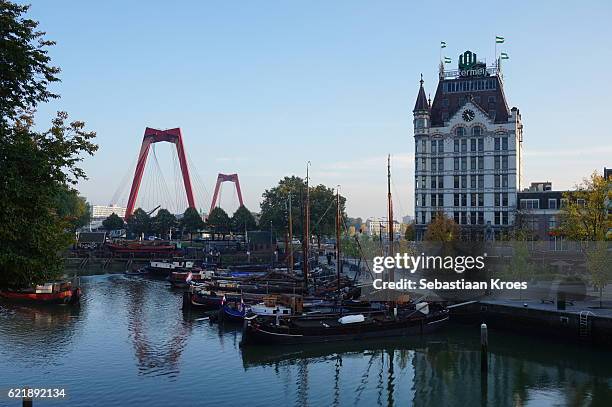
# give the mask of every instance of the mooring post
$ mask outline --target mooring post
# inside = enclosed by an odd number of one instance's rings
[[[488,329],[486,324],[482,323],[480,328],[481,334],[481,372],[488,372]]]
[[[22,407],[32,407],[33,405],[33,399],[30,397],[23,397],[22,402]]]

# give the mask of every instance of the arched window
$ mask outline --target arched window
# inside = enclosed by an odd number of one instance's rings
[[[460,137],[465,135],[465,128],[463,127],[457,127],[456,130],[456,136],[458,136]]]
[[[472,128],[472,135],[475,136],[481,136],[482,134],[482,128],[480,126],[476,126]]]

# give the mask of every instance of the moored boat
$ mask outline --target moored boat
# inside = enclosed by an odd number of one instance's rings
[[[51,282],[24,289],[4,289],[0,290],[0,297],[7,301],[33,304],[40,305],[72,305],[80,303],[81,291],[79,287],[74,287],[71,282]]]
[[[242,345],[260,344],[265,345],[288,345],[306,343],[347,341],[374,338],[415,335],[430,333],[443,327],[447,323],[449,318],[447,309],[437,304],[419,303],[413,309],[407,308],[396,309],[393,313],[386,311],[373,311],[368,313],[350,314],[346,315],[338,314],[310,315],[275,318],[252,317],[246,319],[243,334]]]

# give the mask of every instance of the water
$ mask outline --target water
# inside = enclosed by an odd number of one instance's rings
[[[212,325],[200,316],[183,317],[181,311],[181,293],[170,289],[165,282],[115,275],[83,277],[84,297],[80,308],[33,308],[0,305],[0,406],[17,406],[22,404],[5,396],[9,388],[28,386],[32,388],[65,388],[70,400],[35,400],[34,406],[114,406],[135,405],[158,406],[206,406],[210,405],[239,406],[292,405],[305,406],[360,405],[365,406],[402,405],[461,406],[488,405],[493,406],[612,405],[612,354],[604,351],[589,351],[565,344],[551,344],[543,340],[490,331],[490,369],[486,385],[480,379],[479,327],[452,327],[442,335],[389,341],[280,348],[240,348],[240,327]],[[483,395],[488,404],[481,403]]]

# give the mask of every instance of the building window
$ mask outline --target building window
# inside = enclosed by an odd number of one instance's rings
[[[442,176],[438,176],[438,188],[440,189],[444,188],[444,184],[443,181],[444,177]]]
[[[446,108],[449,107],[449,100],[448,98],[444,98],[442,101],[442,106]]]
[[[495,103],[496,101],[496,100],[495,96],[489,96],[488,99],[488,103]]]
[[[495,151],[499,151],[501,147],[501,141],[499,137],[496,137],[494,140],[494,149]]]
[[[470,140],[470,150],[471,152],[475,152],[477,149],[477,139],[473,138],[471,139]]]
[[[500,205],[500,195],[499,193],[495,193],[494,196],[494,206],[499,207]]]
[[[503,188],[507,188],[508,186],[508,175],[506,174],[502,174],[502,186]]]
[[[422,176],[421,181],[421,187],[423,188],[427,188],[426,180],[426,176]]]
[[[432,158],[431,165],[431,171],[436,172],[437,170],[437,160],[434,158]]]
[[[431,178],[431,189],[437,189],[437,177],[433,176]]]
[[[520,208],[523,209],[539,209],[539,199],[521,199],[520,202]]]
[[[467,157],[463,156],[462,158],[461,156],[461,170],[463,171],[467,171]]]
[[[467,177],[466,175],[462,175],[461,178],[461,188],[465,189],[466,187],[467,189]]]
[[[426,194],[421,194],[421,200],[422,206],[426,206]]]
[[[467,195],[466,193],[462,193],[461,196],[461,206],[465,207],[466,205],[467,207]]]
[[[561,198],[560,201],[560,208],[562,208],[566,207],[568,203],[568,199],[564,198]]]
[[[506,151],[507,149],[508,151],[508,139],[507,137],[503,137],[502,140],[502,150]]]
[[[557,225],[556,218],[555,216],[550,216],[548,219],[548,229],[551,230],[555,229]]]
[[[465,135],[465,128],[463,127],[457,127],[456,130],[456,136],[457,136],[461,137]]]
[[[483,170],[484,168],[484,156],[478,156],[478,170]]]
[[[478,211],[478,223],[479,225],[483,225],[484,223],[484,212],[480,211],[479,213]]]
[[[455,223],[458,224],[460,223],[460,212],[456,211],[453,214]]]
[[[459,178],[460,180],[459,176],[455,175],[453,178],[454,183],[454,187],[455,189],[459,189],[460,187],[460,183]]]
[[[460,200],[459,195],[461,194],[456,193],[454,195],[453,193],[454,202],[454,206],[458,207],[459,205],[460,207]]]
[[[501,156],[494,156],[494,168],[495,170],[499,170],[501,166]]]
[[[472,193],[471,195],[470,193],[470,206],[475,207],[476,205],[477,198],[477,194],[476,193]]]
[[[478,141],[478,151],[480,152],[484,151],[484,138],[479,138]]]
[[[478,175],[478,187],[479,189],[483,189],[484,187],[484,175]]]
[[[427,144],[425,139],[423,139],[422,141],[421,139],[422,151],[420,152],[425,153],[427,152]]]
[[[454,152],[459,152],[459,141],[460,140],[456,139],[454,141]]]
[[[584,207],[585,205],[585,199],[577,199],[576,202],[578,206],[580,206]]]
[[[501,212],[497,211],[495,212],[494,213],[494,224],[497,225],[501,224]]]
[[[427,169],[426,166],[426,158],[422,158],[421,161],[421,170],[425,171]]]
[[[477,177],[475,175],[471,175],[473,176],[470,176],[470,187],[474,189],[476,188],[476,183]]]
[[[508,212],[502,212],[502,224],[504,225],[508,225]]]
[[[502,206],[507,207],[508,205],[508,193],[503,193],[501,194],[502,200]]]
[[[507,170],[508,168],[508,156],[502,156],[502,170]]]
[[[471,156],[470,159],[470,166],[472,170],[476,170],[477,165],[476,162],[476,158],[475,156]]]
[[[549,198],[548,201],[548,209],[557,209],[557,200],[553,198]]]
[[[479,207],[483,207],[484,205],[484,195],[483,193],[479,193],[478,196],[478,205]]]
[[[480,126],[476,126],[472,128],[472,135],[475,136],[481,136],[482,134],[482,128]]]

